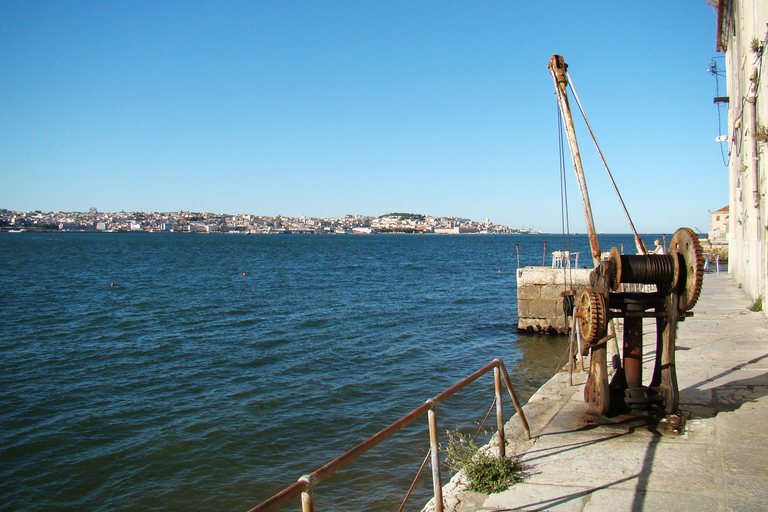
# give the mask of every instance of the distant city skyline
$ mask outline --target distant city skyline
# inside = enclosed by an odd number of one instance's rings
[[[48,230],[69,231],[125,231],[233,233],[355,233],[364,234],[397,232],[458,234],[467,233],[510,234],[536,232],[532,229],[516,228],[492,223],[488,218],[482,221],[452,216],[443,217],[403,212],[391,212],[378,216],[359,215],[349,214],[345,216],[328,218],[310,217],[267,216],[249,213],[228,214],[224,213],[185,211],[169,212],[101,212],[92,206],[88,212],[47,212],[38,210],[22,212],[0,208],[0,231]]]
[[[348,2],[149,2],[76,4],[10,0],[0,4],[0,113],[0,206],[14,210],[79,211],[95,205],[101,211],[144,211],[259,212],[265,215],[340,217],[349,213],[378,214],[388,209],[485,219],[509,226],[533,226],[546,233],[562,231],[556,102],[547,64],[551,54],[562,54],[633,220],[640,232],[671,232],[682,225],[707,231],[709,212],[728,204],[728,179],[721,155],[715,77],[706,70],[715,52],[715,11],[703,1],[679,3],[555,2],[544,4],[391,1],[380,4]],[[576,121],[597,231],[630,231],[582,122]],[[565,157],[570,231],[584,232],[584,219],[568,153]]]

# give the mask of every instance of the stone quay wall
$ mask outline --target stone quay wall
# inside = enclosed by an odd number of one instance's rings
[[[568,330],[563,311],[563,298],[560,294],[567,289],[575,290],[577,300],[582,290],[589,286],[589,276],[593,269],[561,268],[535,267],[524,267],[517,270],[518,332],[535,332],[553,334],[567,334]]]

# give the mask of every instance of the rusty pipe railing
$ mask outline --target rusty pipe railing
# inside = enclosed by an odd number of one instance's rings
[[[499,451],[500,457],[505,455],[505,440],[503,420],[503,410],[501,406],[501,382],[502,379],[523,426],[527,439],[530,439],[530,428],[506,368],[502,360],[497,358],[490,363],[423,404],[376,434],[310,474],[302,476],[298,481],[247,512],[268,512],[275,511],[296,497],[301,496],[302,512],[314,512],[314,503],[313,490],[316,485],[390,437],[422,416],[428,413],[434,492],[436,512],[442,512],[443,508],[438,445],[436,407],[440,404],[478,379],[492,370],[494,371],[494,390],[496,398]]]

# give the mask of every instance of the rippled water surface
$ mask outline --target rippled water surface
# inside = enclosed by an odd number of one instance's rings
[[[555,371],[566,347],[564,338],[517,336],[515,273],[518,245],[523,265],[541,265],[544,240],[552,250],[561,245],[560,237],[540,235],[476,236],[377,235],[235,236],[231,235],[2,233],[0,237],[0,359],[0,507],[4,510],[41,509],[122,510],[247,510],[357,444],[495,358],[504,358],[519,394],[525,399]],[[396,510],[429,446],[424,418],[316,488],[317,510]],[[443,404],[439,413],[440,429],[467,427],[482,419],[492,400],[492,378],[487,377]],[[429,477],[419,482],[409,510],[419,510],[431,494]],[[570,241],[589,265],[585,237]],[[623,236],[602,243],[631,242]]]

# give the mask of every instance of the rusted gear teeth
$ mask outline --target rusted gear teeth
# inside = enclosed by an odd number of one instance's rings
[[[582,293],[579,300],[579,309],[581,316],[579,326],[584,344],[592,344],[604,336],[606,331],[607,321],[605,302],[602,295],[587,287]]]
[[[679,283],[679,309],[684,312],[693,308],[697,302],[701,291],[704,272],[704,260],[701,246],[694,231],[689,228],[679,228],[670,242],[670,254],[682,256],[681,269],[683,279],[676,279]]]

